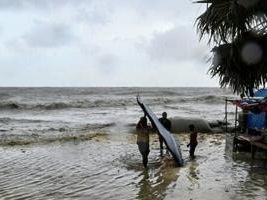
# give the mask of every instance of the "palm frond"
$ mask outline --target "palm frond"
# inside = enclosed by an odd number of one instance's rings
[[[267,35],[258,36],[250,32],[248,32],[243,34],[242,38],[236,39],[233,43],[229,43],[217,46],[213,48],[214,55],[212,64],[209,71],[212,77],[217,76],[219,77],[219,82],[221,87],[226,87],[230,86],[235,93],[244,93],[248,94],[249,91],[254,88],[258,88],[263,85],[267,82]],[[244,59],[242,52],[244,46],[249,43],[253,43],[257,44],[262,51],[262,55],[260,60],[256,63],[247,63]]]
[[[265,0],[259,0],[253,6],[247,7],[242,4],[242,0],[238,1],[234,0],[199,0],[194,3],[206,3],[208,6],[207,10],[201,15],[196,19],[197,25],[197,29],[200,35],[200,38],[202,38],[204,34],[208,34],[210,37],[209,41],[213,40],[218,44],[230,42],[237,37],[241,37],[244,32],[251,30],[251,22],[253,21],[262,25],[266,31],[267,2],[266,4]]]

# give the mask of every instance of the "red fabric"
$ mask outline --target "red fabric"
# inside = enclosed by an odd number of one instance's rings
[[[267,102],[252,103],[250,104],[245,102],[241,100],[234,100],[233,103],[234,104],[241,108],[241,109],[246,111],[250,111],[254,109],[257,109],[264,112],[267,112]]]

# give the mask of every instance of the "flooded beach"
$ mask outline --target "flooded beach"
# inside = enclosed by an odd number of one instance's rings
[[[135,124],[142,112],[136,104],[134,95],[142,89],[84,89],[29,89],[12,89],[2,89],[1,93],[7,95],[1,99],[0,164],[0,199],[149,199],[215,199],[265,199],[267,195],[267,160],[255,160],[232,153],[231,149],[226,148],[224,133],[216,134],[199,133],[198,138],[199,143],[195,151],[196,158],[191,160],[189,156],[189,150],[186,146],[189,140],[189,133],[178,133],[173,135],[180,143],[185,165],[178,168],[169,154],[164,150],[162,155],[160,151],[158,137],[155,133],[150,134],[150,153],[148,159],[148,168],[144,169],[139,151],[136,142]],[[219,89],[197,89],[193,88],[151,89],[143,89],[143,98],[151,108],[158,116],[164,109],[170,116],[195,117],[200,115],[207,120],[220,119],[223,115],[224,98],[232,94]]]
[[[225,140],[224,135],[218,134],[214,135],[206,134],[201,134],[196,152],[196,159],[190,160],[186,143],[188,139],[188,134],[180,134],[175,136],[180,140],[185,161],[185,165],[180,168],[176,167],[174,162],[170,156],[164,152],[162,156],[160,153],[157,134],[151,135],[151,151],[149,155],[148,169],[144,169],[137,147],[135,134],[111,135],[100,134],[87,141],[71,141],[63,143],[58,142],[49,144],[14,147],[1,147],[0,182],[0,196],[4,199],[119,199],[192,199],[214,199],[214,195],[218,199],[265,199],[267,192],[266,163],[252,163],[243,159],[234,159],[225,153]]]
[[[235,0],[149,1],[135,0],[131,1],[115,0],[0,0],[0,69],[0,200],[207,200],[267,200],[267,15],[267,0]]]

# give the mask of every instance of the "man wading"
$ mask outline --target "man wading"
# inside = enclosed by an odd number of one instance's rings
[[[190,151],[190,156],[191,158],[195,158],[194,151],[195,153],[195,149],[198,143],[197,140],[197,132],[195,130],[195,126],[192,124],[190,124],[189,127],[190,133],[191,131],[190,136],[190,141],[188,145],[186,146],[189,147],[190,147],[189,153]]]
[[[141,117],[139,121],[136,126],[137,134],[137,143],[138,147],[143,159],[143,164],[145,168],[147,167],[148,159],[148,155],[150,151],[149,148],[149,129],[150,129],[148,125],[147,124],[147,118],[145,117]]]
[[[169,131],[171,130],[171,122],[167,117],[167,113],[165,112],[163,112],[162,115],[161,119],[160,117],[159,120],[164,127]],[[163,139],[161,135],[159,134],[160,150],[163,150]]]

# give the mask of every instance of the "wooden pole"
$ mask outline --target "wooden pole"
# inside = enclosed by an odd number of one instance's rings
[[[228,129],[227,124],[228,124],[227,121],[227,97],[225,100],[225,116],[226,130],[226,134],[228,130],[226,129]]]
[[[237,136],[237,117],[238,109],[236,104],[235,115],[235,136]]]

